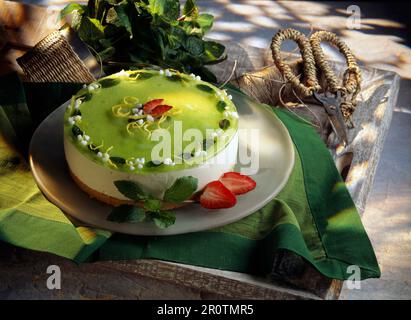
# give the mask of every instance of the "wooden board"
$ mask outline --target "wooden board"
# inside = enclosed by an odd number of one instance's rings
[[[223,299],[337,299],[343,282],[329,279],[323,276],[297,256],[282,250],[276,256],[271,274],[264,278],[258,278],[245,274],[153,260],[119,261],[102,262],[78,265],[59,257],[48,254],[24,250],[4,243],[0,243],[0,298],[33,298],[70,299],[75,298],[94,299],[128,298],[143,299]],[[350,131],[350,138],[354,140],[348,156],[334,158],[341,171],[345,168],[347,185],[356,205],[360,212],[364,210],[374,177],[378,162],[391,120],[392,113],[397,99],[399,87],[399,76],[391,72],[367,68],[363,68],[364,87],[362,93],[362,100],[354,114],[355,129]],[[212,66],[221,82],[229,78],[234,63],[233,59],[237,60],[236,74],[254,71],[270,63],[265,52],[259,49],[227,44],[230,59],[222,65]],[[46,267],[52,264],[60,265],[62,272],[63,286],[62,290],[51,291],[46,288]],[[0,59],[0,67],[11,62],[8,66],[13,69],[13,59],[18,53],[11,51],[7,61]],[[343,68],[340,64],[334,64],[335,70],[341,73]],[[306,110],[294,110],[303,114]]]

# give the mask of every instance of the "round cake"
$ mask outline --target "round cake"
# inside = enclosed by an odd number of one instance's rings
[[[91,196],[113,205],[131,203],[129,199],[116,188],[115,181],[132,181],[138,184],[144,192],[162,201],[164,194],[180,177],[192,177],[196,179],[196,191],[202,190],[210,181],[218,180],[221,175],[233,169],[237,157],[238,141],[238,113],[230,95],[193,74],[189,75],[170,70],[160,70],[142,69],[120,72],[101,79],[84,87],[73,96],[65,113],[64,124],[64,145],[66,158],[72,177],[80,187]]]

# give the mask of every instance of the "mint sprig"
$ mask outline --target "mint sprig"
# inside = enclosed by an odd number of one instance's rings
[[[87,44],[103,63],[106,73],[112,73],[128,65],[155,65],[165,68],[171,68],[187,73],[194,73],[199,75],[205,80],[216,83],[216,77],[204,66],[218,63],[226,59],[225,48],[222,44],[212,41],[205,40],[204,36],[212,27],[214,19],[213,15],[200,13],[194,0],[186,0],[182,12],[180,12],[180,0],[135,0],[131,1],[109,0],[89,0],[87,5],[71,3],[61,11],[61,17],[71,14],[71,26],[82,40]]]
[[[126,197],[132,200],[137,201],[142,201],[148,199],[148,197],[137,183],[127,180],[118,180],[114,182],[114,183],[119,192],[123,194]]]
[[[180,203],[190,198],[196,190],[198,185],[198,179],[194,177],[190,176],[185,176],[177,179],[169,189],[167,189],[164,195],[164,200],[168,202],[176,203]]]
[[[128,180],[119,180],[114,182],[115,185],[119,192],[129,199],[143,204],[143,208],[133,205],[121,205],[116,207],[112,210],[106,220],[121,223],[134,223],[146,221],[151,221],[158,227],[163,229],[175,224],[176,218],[173,212],[169,210],[161,210],[162,201],[153,197],[153,196],[144,192],[140,186],[136,182]],[[196,190],[198,185],[198,179],[191,176],[185,176],[177,179],[170,188],[167,189],[163,197],[163,201],[174,203],[180,203],[190,198]]]
[[[121,205],[117,207],[116,207],[112,210],[107,218],[107,220],[115,222],[124,223],[131,223],[140,222],[144,221],[146,216],[145,211],[141,208],[131,205]]]

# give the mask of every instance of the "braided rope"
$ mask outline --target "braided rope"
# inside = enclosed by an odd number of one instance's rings
[[[348,46],[334,33],[326,31],[318,31],[310,36],[310,42],[316,63],[324,73],[330,87],[330,91],[334,93],[341,90],[352,94],[357,91],[360,84],[361,78],[360,70],[356,62],[356,60]],[[321,42],[327,42],[335,46],[344,56],[347,62],[348,67],[344,75],[343,85],[342,87],[338,85],[338,81],[335,75],[326,59],[321,46]]]
[[[291,83],[298,92],[305,97],[311,96],[316,91],[320,88],[316,74],[315,61],[309,41],[303,34],[296,30],[288,28],[280,30],[272,39],[271,48],[274,61],[277,67],[281,72],[286,80]],[[301,82],[298,76],[293,73],[289,65],[282,60],[281,55],[281,46],[284,40],[293,40],[297,43],[303,59],[303,67],[304,75],[306,78],[306,85]]]
[[[356,105],[356,98],[361,88],[361,72],[358,66],[355,58],[350,49],[336,34],[326,31],[318,31],[312,34],[308,40],[303,34],[296,30],[292,29],[281,29],[272,39],[271,47],[273,59],[277,67],[284,76],[284,78],[294,86],[303,97],[311,96],[313,92],[320,90],[320,86],[318,81],[316,72],[317,68],[324,73],[327,83],[329,91],[333,93],[340,91],[345,99],[341,104],[341,108],[343,115],[346,120],[350,120]],[[307,80],[305,85],[301,83],[298,77],[292,73],[291,68],[281,59],[281,45],[283,41],[288,39],[297,42],[303,59],[303,70]],[[347,68],[344,73],[342,84],[340,84],[332,69],[326,59],[321,46],[321,42],[327,42],[335,46],[345,57],[347,64]],[[347,98],[350,94],[350,99]]]

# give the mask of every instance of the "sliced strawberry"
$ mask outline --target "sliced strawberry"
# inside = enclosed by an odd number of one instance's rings
[[[149,113],[154,117],[156,117],[160,116],[171,109],[172,109],[172,106],[166,105],[159,105],[152,109],[153,110]]]
[[[219,181],[211,181],[205,188],[203,192],[200,197],[200,203],[202,207],[210,209],[230,208],[236,204],[236,199],[233,193],[229,190]]]
[[[237,172],[226,172],[220,179],[220,180],[224,186],[230,190],[233,194],[238,195],[246,193],[252,190],[256,187],[256,183],[254,180],[247,176],[241,174]]]
[[[165,99],[156,99],[149,101],[144,104],[143,109],[144,113],[149,114],[151,114],[151,111],[156,107],[162,104],[164,100]]]

